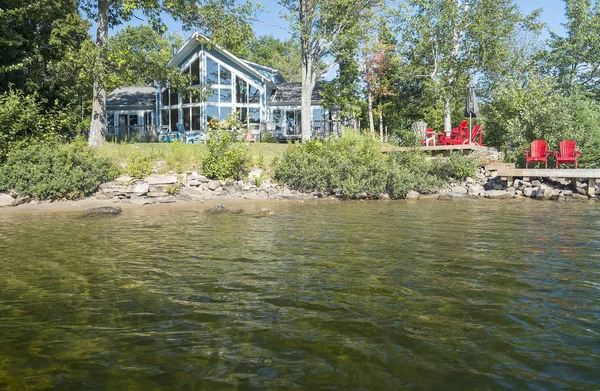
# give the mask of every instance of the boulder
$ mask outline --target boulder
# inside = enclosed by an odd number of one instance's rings
[[[509,192],[502,190],[490,190],[485,192],[485,197],[491,199],[509,199],[513,197]]]
[[[121,177],[114,179],[111,183],[115,185],[121,185],[126,184],[131,182],[136,179],[135,178],[130,176],[121,176]]]
[[[474,196],[484,196],[485,194],[485,192],[484,187],[478,184],[473,184],[475,185],[470,186],[468,190],[467,194]]]
[[[189,188],[182,188],[178,194],[178,198],[184,201],[195,202],[204,202],[204,198],[202,192],[199,191],[195,189]]]
[[[219,181],[214,180],[210,180],[207,186],[209,190],[213,191],[221,187]]]
[[[120,214],[123,210],[119,207],[115,207],[105,206],[107,207],[102,207],[88,208],[84,209],[84,213],[87,215],[101,215],[106,214],[113,215]]]
[[[131,204],[139,205],[154,204],[154,200],[146,197],[134,197],[136,196],[132,197],[127,201]]]
[[[417,192],[413,190],[411,190],[406,194],[405,199],[410,199],[414,200],[419,199],[421,195]]]
[[[149,184],[146,182],[141,182],[143,183],[136,184],[133,188],[133,192],[134,196],[142,196],[148,193],[149,191]]]
[[[114,196],[111,198],[111,202],[116,203],[120,202],[121,198],[118,196]]]
[[[468,184],[474,184],[475,182],[475,180],[473,178],[469,177],[468,177],[465,179],[465,183]]]
[[[30,196],[26,195],[24,196],[18,196],[15,201],[15,205],[20,205],[28,203],[32,202],[30,201],[32,200]]]
[[[538,180],[533,180],[531,183],[532,186],[537,187],[541,186],[543,184]]]
[[[165,197],[160,197],[154,198],[154,201],[157,203],[172,203],[176,202],[176,198],[173,196],[167,196]]]
[[[522,190],[523,195],[527,197],[535,197],[537,192],[535,188],[531,187],[524,187]]]
[[[218,204],[214,206],[207,206],[205,210],[205,213],[210,213],[212,214],[217,213],[221,213],[229,211],[221,204]]]
[[[16,201],[11,195],[3,193],[0,193],[0,207],[16,206]]]
[[[467,194],[468,192],[467,188],[462,186],[456,186],[451,188],[451,193],[454,193]]]
[[[153,174],[145,178],[145,181],[150,185],[168,185],[175,184],[179,181],[178,180],[176,175],[165,175]]]

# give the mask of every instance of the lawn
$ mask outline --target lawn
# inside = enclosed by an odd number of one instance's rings
[[[153,161],[159,173],[165,173],[169,171],[183,172],[188,171],[196,171],[201,172],[203,158],[207,153],[206,144],[184,144],[179,142],[167,143],[112,143],[108,142],[98,149],[99,154],[108,158],[122,168],[123,173],[126,173],[126,165],[140,155],[147,157]],[[257,143],[252,143],[247,145],[252,162],[252,166],[261,166],[268,169],[272,167],[274,159],[282,156],[289,144]]]

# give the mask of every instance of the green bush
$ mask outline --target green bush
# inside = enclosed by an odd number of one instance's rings
[[[134,150],[133,153],[128,156],[126,164],[127,174],[130,176],[141,179],[145,178],[150,175],[154,166],[153,160],[151,154],[145,154],[138,150]]]
[[[421,193],[433,192],[443,184],[443,181],[434,174],[434,163],[426,158],[424,154],[415,150],[411,151],[394,153],[390,158],[389,167],[388,186],[387,190],[391,198],[396,199],[404,198],[408,192],[412,190]]]
[[[0,167],[0,191],[8,191],[13,190],[22,195],[27,195],[43,199],[76,199],[96,191],[100,184],[113,179],[119,175],[119,169],[108,160],[97,156],[94,150],[90,149],[82,138],[65,145],[49,142],[33,143],[23,148],[11,150],[6,160]]]
[[[241,127],[239,121],[235,121],[234,114],[221,124],[212,124],[213,129],[209,131],[206,143],[208,154],[203,160],[203,172],[207,177],[215,179],[234,179],[238,180],[248,174],[250,167],[250,158],[247,147],[240,140],[242,139],[240,131]]]
[[[477,163],[475,159],[468,155],[464,155],[458,152],[451,152],[449,156],[432,159],[432,166],[430,170],[430,173],[445,182],[453,180],[461,181],[468,177],[473,177],[477,168]]]

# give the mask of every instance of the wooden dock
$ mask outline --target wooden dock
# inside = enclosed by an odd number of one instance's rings
[[[527,181],[530,178],[546,178],[571,179],[573,182],[577,179],[588,179],[588,195],[593,196],[595,195],[595,187],[597,179],[600,179],[600,169],[523,169],[509,168],[510,169],[500,168],[496,171],[498,176],[508,181],[512,181],[514,177],[522,178]]]
[[[466,144],[464,145],[441,145],[431,146],[409,147],[389,147],[384,149],[385,152],[408,151],[412,150],[417,149],[421,151],[439,152],[452,151],[461,151],[466,153],[475,151],[492,153],[498,151],[494,148],[482,146],[484,147],[474,144],[470,145]]]

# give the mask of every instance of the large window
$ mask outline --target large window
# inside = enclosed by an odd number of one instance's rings
[[[206,58],[207,74],[207,85],[211,85],[218,84],[219,77],[218,76],[218,65],[214,60],[209,57]]]
[[[192,64],[191,69],[191,81],[192,85],[199,85],[200,83],[200,73],[199,58],[196,58]]]
[[[179,120],[179,110],[176,108],[174,108],[170,110],[170,128],[172,132],[176,132],[178,131],[177,126],[177,124]]]
[[[200,118],[201,120],[200,111],[200,107],[192,107],[192,114],[191,129],[196,131],[201,129],[201,123]]]
[[[183,124],[186,131],[192,130],[191,129],[191,119],[190,114],[191,108],[183,108]]]
[[[251,85],[249,87],[249,94],[248,103],[260,103],[260,99],[259,90]]]
[[[232,83],[232,77],[231,72],[222,66],[220,66],[220,84],[223,85],[231,85]]]
[[[247,103],[247,83],[243,80],[239,78],[236,78],[236,103],[240,103],[244,104]]]
[[[169,126],[169,111],[168,109],[164,109],[162,110],[161,111],[161,125],[164,126]]]

